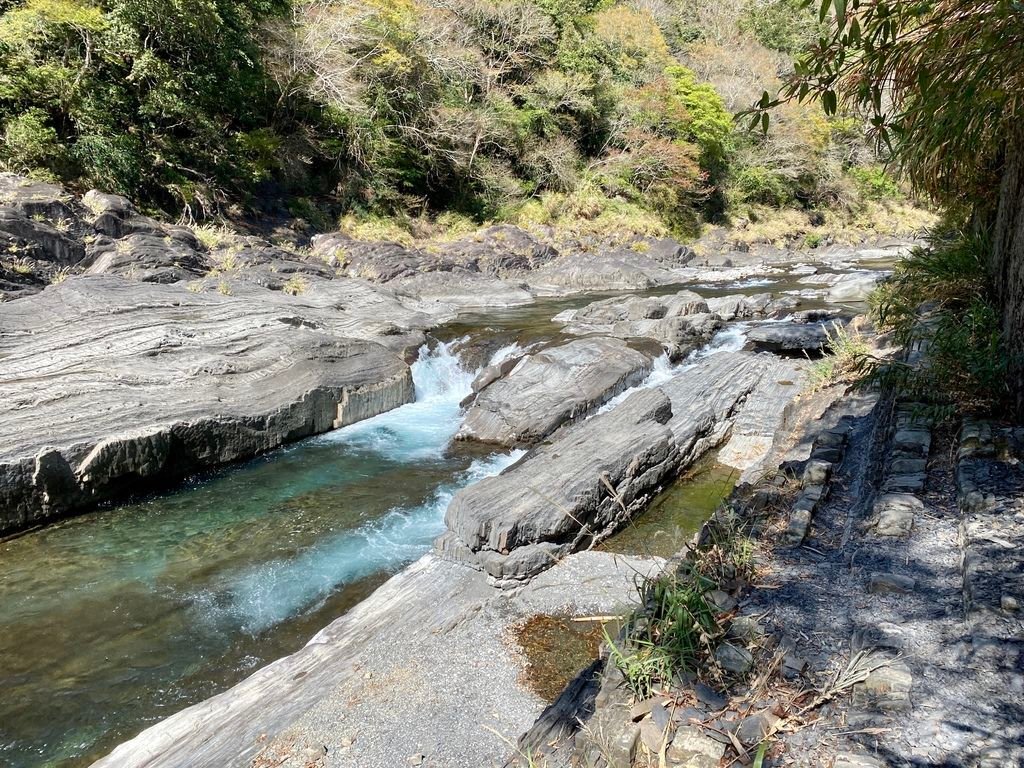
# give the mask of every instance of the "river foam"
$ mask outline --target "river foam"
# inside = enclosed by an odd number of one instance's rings
[[[524,451],[514,451],[475,460],[467,470],[458,474],[451,482],[438,487],[425,503],[409,508],[397,508],[356,529],[322,541],[294,558],[266,563],[240,576],[230,587],[226,602],[222,597],[215,601],[214,619],[226,618],[254,635],[302,611],[314,608],[339,587],[383,571],[393,572],[427,552],[434,539],[445,531],[444,515],[450,501],[457,491],[480,479],[497,474],[520,458]],[[224,611],[229,616],[217,616]]]
[[[300,612],[312,609],[342,586],[381,572],[392,572],[425,553],[444,529],[444,514],[454,493],[477,480],[497,474],[524,454],[522,450],[475,459],[469,467],[441,485],[421,504],[393,508],[382,516],[318,542],[293,557],[266,562],[235,576],[220,594],[202,596],[199,601],[208,619],[240,626],[254,635]],[[453,349],[459,342],[422,347],[412,369],[417,401],[319,438],[349,452],[373,452],[392,462],[423,462],[442,458],[463,419],[460,403],[470,392],[474,374],[465,370]],[[501,349],[494,359],[516,353],[513,349]]]
[[[749,328],[748,323],[734,323],[717,332],[708,344],[692,352],[678,364],[672,364],[665,353],[654,360],[651,372],[640,384],[625,390],[614,397],[597,410],[596,414],[606,413],[621,403],[634,393],[640,390],[654,388],[666,383],[683,371],[692,367],[702,360],[713,355],[725,352],[734,352],[742,350],[746,343],[746,333]]]

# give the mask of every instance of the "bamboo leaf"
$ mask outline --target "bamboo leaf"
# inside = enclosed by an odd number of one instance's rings
[[[835,9],[838,28],[840,32],[846,27],[846,0],[833,0],[833,4]]]
[[[762,768],[768,745],[768,741],[763,741],[760,745],[756,753],[752,766],[752,768]]]

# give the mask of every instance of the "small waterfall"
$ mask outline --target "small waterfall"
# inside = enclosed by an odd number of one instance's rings
[[[461,422],[460,402],[470,393],[474,373],[465,371],[459,357],[451,350],[459,342],[439,343],[435,348],[421,347],[417,361],[411,366],[417,400],[396,409],[325,435],[320,440],[339,443],[355,450],[371,451],[396,462],[441,458]]]
[[[690,353],[687,357],[677,368],[675,374],[710,356],[724,352],[740,352],[746,344],[746,334],[750,327],[750,323],[742,322],[734,322],[716,333],[707,345]]]
[[[378,518],[323,540],[291,559],[270,561],[235,576],[220,593],[197,596],[197,602],[208,620],[241,626],[254,635],[317,605],[342,586],[382,571],[393,571],[425,553],[444,530],[444,513],[455,492],[482,478],[496,474],[522,457],[523,450],[474,460],[469,467],[441,485],[419,506],[394,508]],[[319,438],[351,450],[372,452],[389,462],[414,464],[441,460],[462,419],[460,403],[470,392],[474,374],[466,371],[453,349],[459,342],[455,341],[430,349],[424,344],[412,369],[417,401]],[[509,356],[519,352],[515,344],[496,352]]]
[[[518,342],[514,342],[496,350],[489,361],[489,365],[497,365],[513,357],[523,355],[526,351]]]
[[[636,391],[657,387],[669,381],[681,372],[693,367],[700,361],[717,353],[741,351],[746,343],[746,333],[749,328],[749,323],[734,323],[719,331],[708,344],[692,352],[680,363],[673,365],[665,353],[655,359],[651,372],[643,382],[622,392],[603,405],[596,413],[601,414],[609,411],[621,403]]]

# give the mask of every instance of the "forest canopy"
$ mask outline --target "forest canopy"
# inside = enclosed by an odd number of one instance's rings
[[[853,211],[901,195],[863,138],[864,121],[845,113],[827,117],[796,104],[783,112],[767,135],[748,131],[733,118],[792,68],[792,55],[820,32],[816,12],[796,0],[498,0],[106,0],[0,0],[0,165],[2,169],[132,196],[150,207],[198,218],[265,196],[330,199],[338,210],[381,216],[457,215],[468,219],[550,223],[604,217],[628,227],[691,232],[702,223],[768,209]]]

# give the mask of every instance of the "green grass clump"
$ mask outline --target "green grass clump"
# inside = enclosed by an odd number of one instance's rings
[[[643,606],[628,619],[624,627],[625,643],[618,647],[606,633],[605,640],[611,650],[611,655],[637,699],[649,699],[660,687],[670,684],[678,674],[694,670],[700,660],[709,657],[715,641],[722,632],[716,618],[716,611],[707,594],[716,586],[711,579],[694,573],[665,575],[641,582],[641,591],[645,598]]]
[[[813,362],[808,370],[809,388],[812,392],[835,384],[857,382],[875,361],[868,339],[859,329],[834,323],[832,328],[827,332],[826,354],[820,359]]]
[[[994,412],[1007,403],[1010,395],[1008,373],[1011,363],[1000,327],[1000,320],[986,268],[986,259],[990,246],[984,236],[956,233],[935,240],[930,247],[916,249],[897,266],[892,277],[879,286],[870,298],[872,315],[879,328],[893,331],[897,342],[905,346],[920,345],[926,350],[923,360],[917,365],[895,362],[879,367],[873,375],[937,405],[948,405],[957,411]]]

